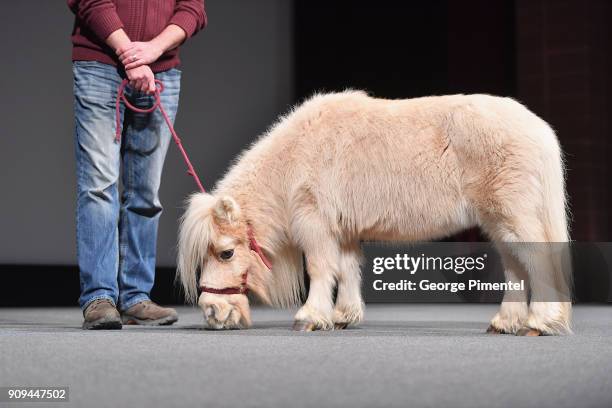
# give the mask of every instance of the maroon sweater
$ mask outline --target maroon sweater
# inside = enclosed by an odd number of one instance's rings
[[[188,39],[207,24],[207,17],[205,11],[204,0],[67,0],[68,5],[76,17],[72,35],[72,60],[98,61],[116,66],[120,64],[113,50],[105,44],[105,40],[110,34],[121,27],[132,41],[149,41],[158,35],[170,24],[175,24],[184,30]],[[155,62],[149,65],[154,72],[160,72],[178,66],[180,63],[178,47],[165,53]]]

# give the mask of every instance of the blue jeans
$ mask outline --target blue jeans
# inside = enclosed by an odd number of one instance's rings
[[[92,300],[106,298],[123,310],[149,298],[154,282],[158,223],[162,208],[158,195],[164,159],[172,136],[159,110],[148,114],[136,113],[121,106],[122,138],[120,143],[115,141],[115,104],[118,87],[123,79],[116,67],[92,61],[78,61],[73,63],[74,84],[75,142],[77,173],[77,255],[80,272],[81,295],[78,302],[84,310]],[[173,122],[178,106],[181,73],[176,68],[154,75],[165,84],[160,100]],[[153,103],[153,97],[130,89],[128,85],[126,95],[135,106],[148,107]],[[121,168],[122,190],[118,189]]]

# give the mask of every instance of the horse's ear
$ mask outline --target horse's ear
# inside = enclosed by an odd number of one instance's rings
[[[215,205],[214,210],[214,215],[219,221],[223,221],[227,222],[231,224],[235,222],[239,217],[240,213],[240,209],[236,201],[232,197],[228,196],[223,196],[218,199]]]

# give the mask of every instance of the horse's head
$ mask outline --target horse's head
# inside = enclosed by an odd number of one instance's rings
[[[202,309],[206,321],[211,328],[219,329],[242,328],[251,325],[249,303],[246,293],[247,288],[251,290],[265,302],[268,302],[268,296],[263,279],[265,266],[257,254],[249,246],[249,227],[241,212],[239,206],[233,198],[227,196],[218,197],[205,193],[197,193],[190,198],[187,210],[181,221],[178,250],[178,273],[187,299],[193,303],[197,302]],[[198,287],[203,289],[198,300]]]

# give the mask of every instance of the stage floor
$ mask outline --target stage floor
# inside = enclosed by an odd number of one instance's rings
[[[69,386],[70,403],[45,404],[45,406],[132,407],[172,407],[176,406],[225,407],[421,407],[612,407],[612,306],[575,306],[575,334],[571,336],[532,338],[484,334],[497,305],[369,305],[362,327],[342,331],[303,333],[291,332],[292,312],[266,309],[253,310],[254,329],[217,332],[202,329],[202,320],[198,309],[179,308],[180,320],[176,326],[152,328],[129,326],[120,331],[81,331],[81,313],[77,308],[54,309],[0,309],[0,386]]]

